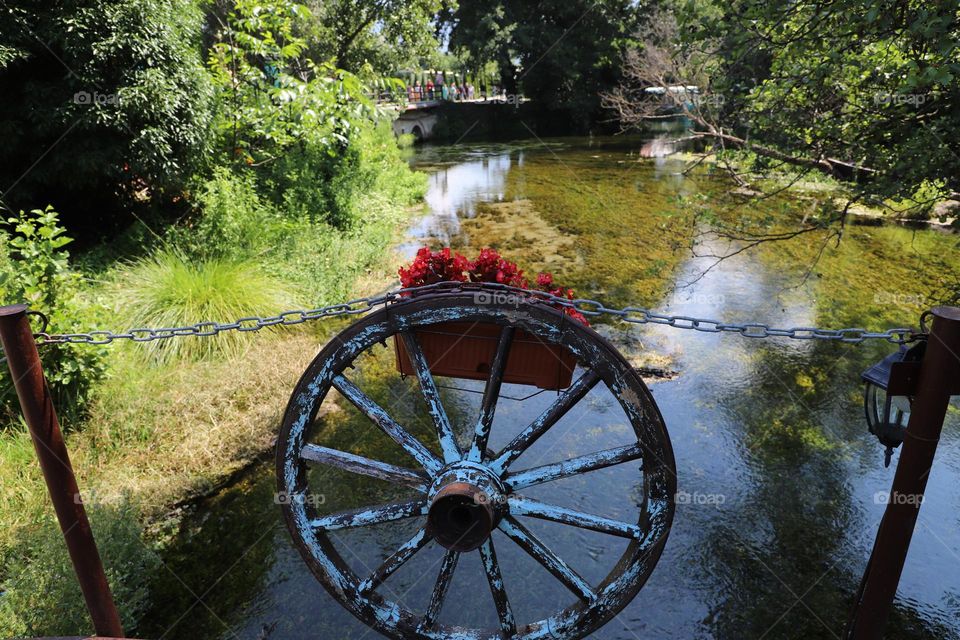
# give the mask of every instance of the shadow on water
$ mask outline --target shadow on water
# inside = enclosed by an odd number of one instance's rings
[[[641,594],[594,637],[624,640],[635,638],[712,638],[723,640],[839,637],[883,511],[881,493],[889,488],[894,468],[883,469],[881,447],[867,436],[861,412],[859,373],[890,350],[887,344],[843,345],[811,341],[755,340],[657,327],[612,325],[599,328],[632,360],[661,359],[680,376],[650,386],[670,431],[677,462],[679,494],[674,528],[661,561]],[[865,268],[880,256],[894,256],[906,230],[864,227],[805,286],[795,286],[804,254],[779,249],[741,255],[703,273],[710,260],[690,257],[691,221],[675,211],[712,184],[708,177],[678,177],[675,158],[642,159],[643,140],[617,138],[609,141],[566,139],[537,144],[423,147],[416,161],[431,177],[426,216],[413,224],[408,252],[425,242],[474,248],[481,243],[500,247],[531,271],[547,265],[589,295],[621,302],[639,298],[667,312],[734,322],[759,321],[779,326],[808,326],[841,317],[853,324],[888,322],[869,306],[876,298]],[[266,464],[243,482],[195,509],[163,556],[167,567],[156,577],[154,609],[141,632],[145,637],[272,639],[310,637],[356,639],[378,637],[336,603],[312,577],[291,543],[275,500],[273,468]],[[960,495],[960,411],[950,411],[887,637],[907,640],[960,638]],[[596,390],[518,462],[532,466],[623,443],[626,424],[607,390]],[[636,468],[627,465],[541,487],[537,498],[625,519],[639,496]],[[358,385],[428,442],[432,432],[414,382],[397,376],[389,348],[367,356],[354,372]],[[520,619],[537,619],[565,605],[568,593],[506,540],[496,539],[512,601]],[[620,553],[619,540],[537,520],[530,528],[589,580],[600,580]],[[317,441],[396,464],[406,464],[403,453],[350,406],[321,419]],[[458,569],[442,622],[490,627],[496,613],[473,553]],[[332,511],[404,498],[396,487],[326,469],[311,479],[325,510]],[[399,526],[350,530],[333,542],[353,569],[363,575],[409,537],[417,521]],[[417,611],[428,601],[441,554],[430,546],[387,582],[390,597]],[[500,401],[491,443],[499,447],[549,404],[549,393],[524,401]],[[478,383],[455,381],[460,390],[444,390],[444,401],[464,440],[479,407]],[[910,242],[938,248],[944,234],[919,230]],[[524,387],[504,391],[521,397]]]

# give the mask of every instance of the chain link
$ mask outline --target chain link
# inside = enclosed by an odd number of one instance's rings
[[[631,324],[652,324],[710,333],[735,333],[748,338],[784,338],[800,340],[822,340],[856,344],[875,339],[897,344],[904,344],[925,338],[926,334],[907,328],[896,328],[881,332],[871,332],[861,328],[828,329],[811,327],[777,328],[758,322],[738,324],[688,316],[663,314],[639,307],[610,308],[599,301],[583,298],[567,299],[544,292],[524,289],[497,283],[440,282],[433,284],[400,289],[382,295],[359,298],[346,302],[308,310],[289,310],[274,316],[249,316],[227,323],[207,321],[176,327],[154,328],[133,328],[123,332],[97,331],[55,334],[41,332],[35,335],[39,344],[79,344],[106,345],[118,340],[145,342],[182,337],[211,337],[227,331],[254,332],[270,327],[298,325],[310,321],[362,314],[376,307],[400,302],[415,294],[435,292],[473,292],[477,297],[477,302],[542,303],[575,310],[588,317],[611,316]]]

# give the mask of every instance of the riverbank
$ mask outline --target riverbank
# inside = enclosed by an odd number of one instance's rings
[[[135,633],[140,617],[152,601],[148,586],[161,565],[158,553],[175,536],[185,506],[230,484],[271,451],[290,390],[318,349],[346,321],[332,320],[250,334],[180,339],[181,349],[118,342],[107,347],[77,346],[96,353],[103,376],[91,384],[82,413],[63,417],[67,445],[112,588],[128,633]],[[146,242],[118,252],[117,246],[96,247],[78,259],[76,306],[83,310],[81,330],[181,324],[178,319],[141,319],[132,312],[155,300],[165,309],[182,312],[184,323],[205,320],[228,321],[244,315],[267,315],[291,308],[311,308],[383,291],[394,281],[399,257],[393,250],[423,194],[423,177],[409,171],[392,137],[366,139],[361,170],[370,176],[366,189],[343,203],[354,212],[356,222],[344,228],[290,216],[268,204],[233,176],[216,175],[199,197],[201,216],[187,224],[160,230]],[[0,636],[72,635],[92,629],[24,427],[12,423],[0,433]],[[236,295],[264,308],[231,307],[230,296]],[[193,245],[215,240],[215,256],[209,243],[196,252]],[[266,287],[282,294],[264,297]]]
[[[748,152],[733,150],[726,150],[722,159],[715,154],[707,156],[687,151],[679,151],[669,154],[691,166],[702,165],[717,173],[729,176],[733,171],[742,176],[742,185],[731,179],[731,193],[746,198],[762,197],[770,193],[787,192],[798,197],[820,197],[833,194],[842,194],[849,189],[848,185],[816,170],[806,169],[793,171],[757,169],[757,156]],[[872,220],[880,220],[902,224],[920,224],[948,229],[957,227],[958,213],[960,209],[960,201],[948,198],[931,200],[929,194],[916,194],[916,200],[900,201],[888,200],[881,202],[868,203],[853,201],[842,195],[834,195],[832,201],[838,212],[845,210],[847,216]],[[689,140],[680,136],[681,141]]]

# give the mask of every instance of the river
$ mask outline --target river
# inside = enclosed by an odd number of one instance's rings
[[[859,373],[894,348],[881,342],[857,345],[701,333],[657,326],[597,324],[631,361],[670,372],[669,378],[648,381],[674,446],[680,498],[667,548],[639,597],[592,637],[609,639],[708,638],[724,639],[839,638],[879,522],[896,465],[883,466],[881,446],[865,431]],[[430,176],[426,204],[400,249],[408,258],[421,244],[450,244],[469,253],[491,244],[532,273],[547,269],[582,295],[620,304],[633,302],[671,313],[780,326],[860,326],[876,329],[908,325],[958,268],[957,237],[938,230],[851,222],[838,245],[826,230],[779,243],[766,243],[718,262],[734,246],[718,229],[779,229],[784,220],[818,220],[832,196],[813,184],[800,194],[757,200],[731,194],[729,185],[706,166],[684,175],[684,159],[664,154],[665,144],[634,138],[567,139],[419,148],[412,162]],[[166,567],[153,586],[155,605],[141,633],[145,637],[272,639],[309,637],[355,639],[379,637],[327,596],[294,550],[275,501],[273,465],[263,465],[242,482],[199,506],[163,555]],[[960,638],[960,413],[954,405],[948,417],[890,624],[889,638]],[[561,460],[588,444],[595,450],[614,445],[620,428],[610,399],[599,394],[545,437],[531,464]],[[551,614],[567,593],[507,542],[498,545],[506,585],[520,621]],[[551,547],[590,580],[602,578],[620,547],[603,535],[548,523],[541,531]],[[493,627],[497,615],[474,553],[460,563],[442,622]],[[628,509],[637,490],[635,472],[627,464],[563,486],[572,503],[610,514]],[[379,562],[410,536],[410,526],[352,530],[336,539],[339,547],[359,567]],[[420,611],[429,598],[441,552],[428,548],[388,582],[393,598]],[[330,511],[386,501],[395,493],[370,481],[331,472],[325,479],[325,507]],[[528,422],[550,403],[549,393],[528,399],[501,401],[492,444],[505,444],[496,425]],[[371,362],[360,377],[384,394],[404,393],[387,357]],[[325,437],[335,445],[369,427],[348,410],[330,415]],[[392,460],[389,446],[372,433],[354,450]],[[472,416],[480,397],[460,392],[455,415]]]

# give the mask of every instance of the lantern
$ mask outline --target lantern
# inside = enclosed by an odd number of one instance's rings
[[[909,418],[913,392],[916,381],[919,365],[926,343],[921,342],[911,347],[902,346],[899,350],[868,369],[861,376],[865,384],[864,395],[865,415],[869,431],[885,446],[885,466],[889,466],[893,451],[902,444]]]

